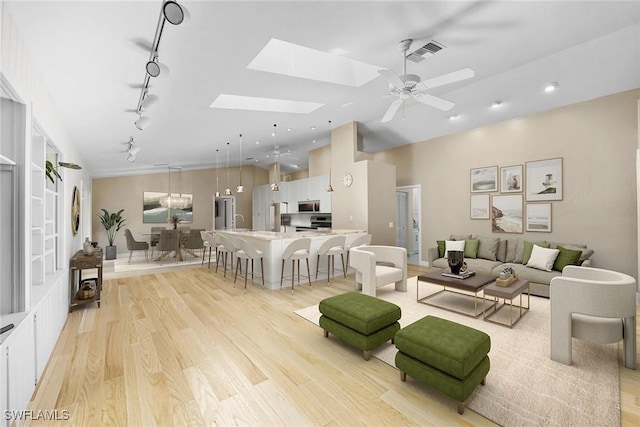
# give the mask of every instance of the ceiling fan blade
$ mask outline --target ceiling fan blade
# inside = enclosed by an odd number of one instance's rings
[[[378,70],[378,73],[382,76],[386,78],[394,87],[398,88],[402,88],[404,87],[404,83],[395,72],[394,72],[390,70],[384,69],[382,70]]]
[[[452,109],[455,105],[454,103],[445,99],[438,97],[422,92],[414,92],[413,94],[415,100],[424,104],[429,105],[444,111],[448,111]]]
[[[403,102],[401,99],[397,99],[390,105],[387,111],[381,121],[383,123],[390,121],[393,118]]]
[[[456,82],[474,77],[475,73],[472,69],[468,68],[458,70],[430,79],[421,82],[421,86],[428,88],[433,88],[449,84]]]

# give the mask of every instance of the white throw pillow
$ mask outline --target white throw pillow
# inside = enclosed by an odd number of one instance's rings
[[[559,249],[551,249],[543,248],[539,246],[534,244],[532,250],[531,256],[529,260],[526,265],[530,267],[546,271],[551,271],[555,261],[559,253]]]
[[[449,250],[456,251],[454,250],[460,251],[464,251],[465,244],[465,240],[455,241],[446,240],[445,243],[445,253],[444,257],[446,260],[448,253]]]

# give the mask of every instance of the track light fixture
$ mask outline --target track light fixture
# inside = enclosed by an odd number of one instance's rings
[[[136,128],[142,131],[143,130],[150,124],[151,119],[145,116],[142,116],[141,111],[139,114],[139,119],[134,122]]]
[[[136,155],[141,151],[141,147],[138,145],[134,143],[134,138],[130,136],[130,139],[128,143],[128,147],[126,151],[124,151],[128,153],[127,158],[128,162],[135,162],[136,158]]]
[[[172,0],[168,0],[163,3],[162,11],[165,19],[170,23],[174,25],[178,25],[182,23],[185,19],[189,18],[189,13],[187,9],[183,6]]]

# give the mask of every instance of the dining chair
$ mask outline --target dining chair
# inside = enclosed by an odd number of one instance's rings
[[[286,261],[291,260],[291,290],[294,291],[294,288],[296,265],[297,260],[298,279],[298,283],[300,283],[300,260],[304,259],[306,261],[307,271],[307,276],[309,283],[309,287],[311,287],[309,263],[311,240],[310,238],[300,238],[292,241],[284,250],[282,256],[281,279],[280,287],[282,288]]]
[[[178,244],[179,234],[178,230],[171,230],[165,229],[161,231],[161,232],[159,241],[157,245],[156,249],[161,252],[160,259],[161,266],[163,258],[173,251],[177,252],[176,253],[176,264],[179,260],[178,253]]]
[[[204,241],[201,233],[204,232],[204,229],[192,229],[183,244],[183,248],[188,252],[194,256],[196,256],[194,251],[200,250],[204,250]]]
[[[134,238],[130,230],[131,229],[125,229],[125,235],[127,248],[130,252],[128,263],[129,265],[131,262],[131,258],[134,251],[139,250],[145,250],[145,262],[148,262],[148,253],[149,245],[147,242],[137,241]]]
[[[316,272],[316,280],[317,280],[321,256],[327,256],[327,281],[330,282],[331,276],[335,269],[335,255],[340,254],[342,262],[342,269],[344,277],[346,278],[344,252],[346,237],[342,235],[337,235],[328,238],[320,246],[317,253]]]
[[[154,250],[158,243],[160,238],[160,235],[161,231],[166,229],[166,227],[151,227],[150,245],[151,249],[151,258],[153,258],[153,256]]]

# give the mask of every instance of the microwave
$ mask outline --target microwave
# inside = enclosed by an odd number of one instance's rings
[[[298,212],[320,212],[320,202],[316,200],[312,200],[310,201],[299,201],[298,204]]]

